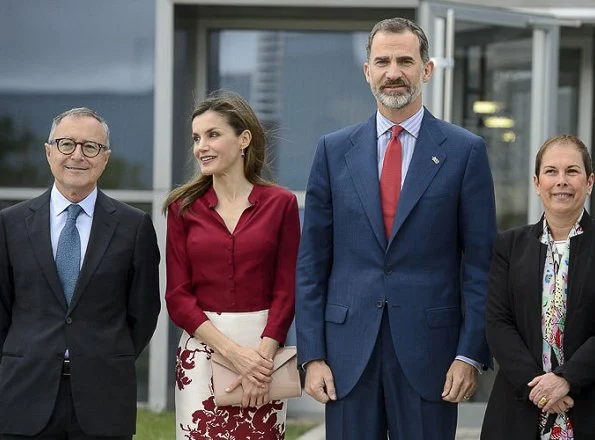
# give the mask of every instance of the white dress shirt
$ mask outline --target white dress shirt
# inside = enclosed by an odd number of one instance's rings
[[[72,203],[62,195],[54,184],[51,192],[50,203],[50,219],[51,241],[54,259],[56,256],[58,243],[61,231],[65,225],[67,217],[66,209]],[[78,203],[83,210],[78,217],[76,223],[81,242],[81,268],[83,263],[90,236],[92,222],[97,195],[97,186],[85,199]]]

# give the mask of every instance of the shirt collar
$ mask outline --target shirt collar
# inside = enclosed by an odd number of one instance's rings
[[[73,203],[70,201],[59,191],[54,182],[51,192],[51,201],[53,208],[54,215],[58,216],[65,210]],[[83,210],[89,217],[93,218],[94,209],[97,197],[98,191],[96,186],[93,190],[86,198],[76,204],[81,206]]]
[[[218,200],[217,196],[212,184],[210,186],[201,198],[204,202],[208,208],[213,209],[217,206]],[[258,204],[261,195],[264,188],[263,185],[254,184],[252,189],[248,197],[248,200],[251,205],[255,205]]]
[[[549,245],[550,238],[552,242],[554,238],[551,238],[549,227],[546,220],[545,215],[543,215],[542,228],[542,234],[540,238],[541,243]],[[580,223],[582,219],[585,212],[584,208],[579,217],[574,225],[569,232],[568,239],[583,233],[583,228]]]
[[[401,127],[415,138],[417,139],[420,130],[421,122],[423,118],[424,112],[424,107],[422,106],[417,112],[410,117],[406,119],[399,124]],[[390,130],[393,125],[398,125],[392,122],[378,111],[377,110],[376,115],[377,139],[389,130]]]

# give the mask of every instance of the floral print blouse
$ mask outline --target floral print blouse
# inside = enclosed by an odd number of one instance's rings
[[[583,233],[579,218],[571,230],[566,240],[554,241],[544,217],[543,224],[543,232],[541,236],[541,242],[547,246],[547,250],[544,268],[542,298],[542,317],[541,322],[543,339],[542,360],[544,371],[550,372],[564,363],[564,333],[567,305],[567,296],[570,248],[570,239]],[[552,440],[556,439],[573,440],[574,436],[571,421],[566,413],[556,414],[540,413],[539,430],[541,440]]]

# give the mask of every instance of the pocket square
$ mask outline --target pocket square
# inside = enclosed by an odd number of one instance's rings
[[[271,400],[279,400],[301,396],[301,386],[299,372],[297,366],[297,352],[296,347],[290,346],[279,348],[274,357],[274,362],[272,380],[269,385],[269,396]],[[241,385],[231,392],[226,392],[225,389],[231,385],[239,374],[238,372],[230,361],[218,353],[213,353],[211,359],[212,373],[215,402],[217,406],[233,405],[237,405],[241,404],[243,392]]]

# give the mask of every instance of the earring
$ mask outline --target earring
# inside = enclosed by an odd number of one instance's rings
[[[241,157],[245,157],[245,149],[241,149]]]

